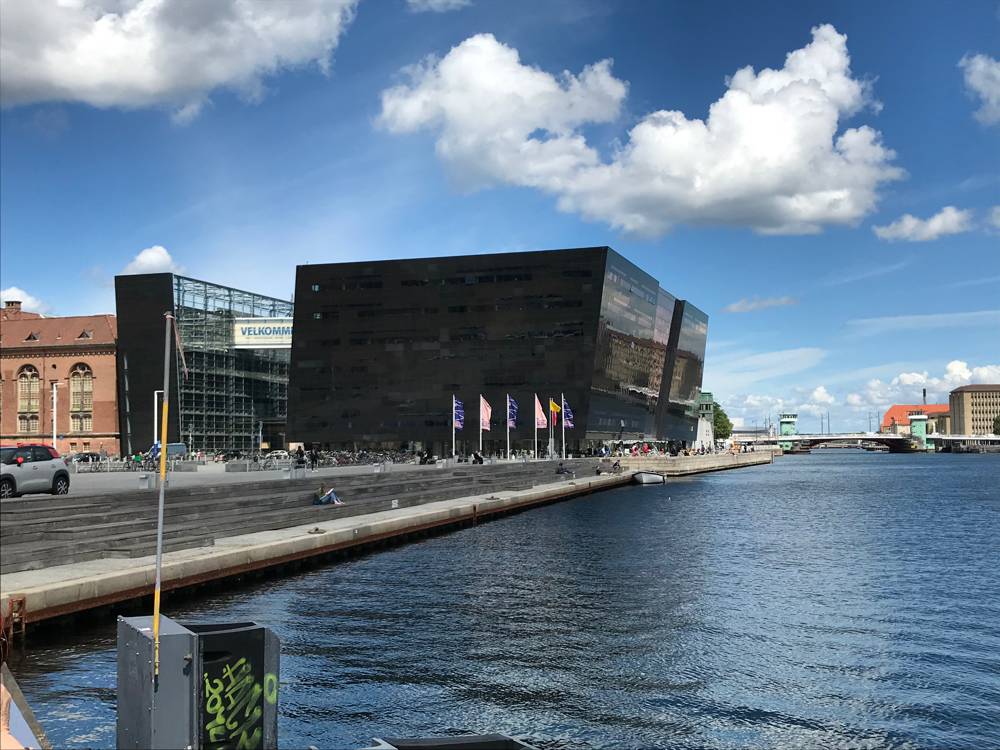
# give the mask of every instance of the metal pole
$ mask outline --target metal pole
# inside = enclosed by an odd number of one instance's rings
[[[153,444],[155,444],[159,438],[158,415],[158,409],[157,396],[163,394],[163,390],[154,390],[153,409],[154,428],[153,435]]]
[[[53,380],[52,385],[51,403],[52,401],[52,445],[54,449],[58,450],[57,445],[57,391],[58,383]]]
[[[564,394],[561,392],[561,404],[562,413],[561,426],[562,448],[562,457],[565,461],[566,457],[565,425],[565,403]]]
[[[154,662],[153,667],[154,693],[159,671],[159,637],[160,615],[161,580],[165,480],[166,474],[168,412],[169,395],[170,343],[171,324],[174,316],[168,312],[165,316],[165,333],[164,356],[162,420],[160,427],[159,481],[159,490],[157,524],[153,619]]]
[[[456,406],[456,398],[453,393],[452,404],[452,460],[456,459],[456,424],[455,420]]]
[[[480,394],[479,425],[479,452],[482,456],[483,445],[482,430],[483,404],[483,399],[482,394]]]
[[[534,457],[536,461],[538,459],[537,438],[537,413],[536,413],[533,420],[534,426]],[[534,395],[535,402],[536,403],[532,405],[534,409],[534,405],[538,403],[537,396],[537,392]]]
[[[506,396],[506,414],[505,418],[506,428],[506,455],[508,462],[510,459],[510,424],[509,426],[510,418],[510,398],[509,393]]]

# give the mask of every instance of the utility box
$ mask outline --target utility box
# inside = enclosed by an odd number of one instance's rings
[[[277,708],[280,643],[272,631],[256,623],[182,624],[161,615],[159,677],[154,687],[152,616],[118,618],[118,687],[117,748],[145,750],[184,748],[188,750],[217,750],[243,748],[270,750],[277,749]]]

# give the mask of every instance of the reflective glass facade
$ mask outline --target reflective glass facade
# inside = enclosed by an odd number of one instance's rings
[[[606,439],[693,439],[696,418],[686,412],[686,392],[672,392],[676,345],[685,315],[704,319],[700,351],[703,358],[707,318],[660,288],[655,279],[607,247],[364,263],[299,266],[297,270],[294,334],[289,391],[289,433],[292,440],[328,446],[417,443],[442,455],[450,451],[452,394],[465,403],[466,427],[458,435],[459,450],[478,447],[479,394],[494,407],[484,447],[498,451],[505,441],[504,403],[508,392],[519,402],[519,420],[511,432],[512,447],[529,450],[533,442],[533,393],[545,404],[563,392],[577,419],[565,435],[571,448]],[[688,368],[681,384],[688,388],[696,370]],[[697,340],[686,344],[699,351]]]
[[[176,318],[187,366],[187,377],[175,350],[171,370],[171,409],[168,421],[168,441],[184,441],[192,450],[237,450],[245,452],[257,449],[259,434],[269,445],[279,445],[285,442],[289,351],[285,349],[237,349],[233,347],[234,318],[292,316],[291,302],[171,274],[116,276],[117,309],[120,322],[119,346],[120,388],[119,399],[124,449],[147,450],[153,439],[153,392],[162,388],[164,312],[172,311]]]

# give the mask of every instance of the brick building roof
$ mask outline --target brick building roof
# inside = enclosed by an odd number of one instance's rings
[[[47,318],[39,317],[28,318],[22,313],[15,318],[0,320],[0,344],[5,350],[44,349],[61,346],[76,346],[115,345],[117,338],[117,320],[115,315],[107,314],[83,316],[51,317]]]
[[[908,415],[911,412],[920,412],[929,416],[948,413],[951,410],[949,404],[895,404],[888,409],[883,416],[881,427],[885,429],[890,428],[894,422],[900,426],[908,426],[910,422]]]

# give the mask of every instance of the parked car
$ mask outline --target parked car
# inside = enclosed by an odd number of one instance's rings
[[[78,463],[89,463],[102,461],[103,457],[98,452],[81,452],[74,455],[73,454],[72,461]]]
[[[267,453],[266,458],[276,460],[288,460],[289,456],[288,452],[284,450],[274,450]]]
[[[0,498],[10,498],[29,493],[67,494],[70,486],[70,480],[67,461],[53,447],[41,444],[20,444],[16,446],[0,447]]]

